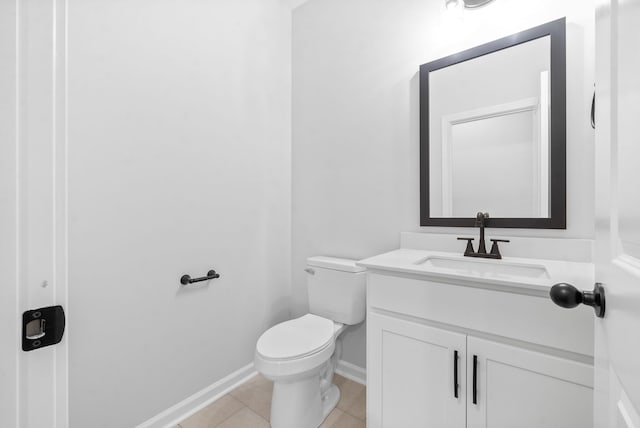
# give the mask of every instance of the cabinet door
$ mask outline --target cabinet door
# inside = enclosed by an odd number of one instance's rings
[[[467,418],[469,428],[584,428],[593,426],[593,365],[586,364],[529,350],[480,339],[469,336],[467,340],[467,363],[468,369],[467,392],[468,399]],[[474,404],[473,386],[474,382],[474,355],[476,358],[476,404]]]
[[[367,414],[367,424],[369,428],[465,428],[465,360],[466,336],[389,316],[369,312],[367,323],[367,381],[368,385]],[[454,389],[454,358],[457,354],[458,387]]]

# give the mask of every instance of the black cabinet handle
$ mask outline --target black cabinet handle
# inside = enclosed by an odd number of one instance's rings
[[[473,369],[472,390],[472,402],[475,406],[477,403],[477,355],[473,355]]]
[[[454,397],[458,399],[458,351],[454,350],[453,366],[454,368],[453,378],[454,390]]]
[[[596,101],[595,96],[596,98],[595,90],[594,92],[591,108],[591,125],[594,130],[596,128],[595,117],[595,105]]]

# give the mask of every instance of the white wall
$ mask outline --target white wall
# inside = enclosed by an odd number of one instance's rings
[[[446,15],[442,0],[312,0],[293,11],[293,254],[294,313],[306,311],[306,292],[303,269],[306,257],[316,254],[361,258],[398,248],[400,231],[430,231],[457,235],[458,229],[419,228],[419,128],[418,65],[567,15],[568,139],[568,230],[502,230],[500,235],[592,238],[594,229],[593,184],[594,142],[589,123],[589,111],[593,87],[594,8],[591,1],[571,0],[544,0],[525,2],[518,0],[500,0],[482,9],[466,12],[461,20]],[[365,366],[364,325],[346,336],[344,359],[360,366]]]
[[[140,0],[94,1],[70,0],[68,4],[69,202],[69,264],[70,421],[72,427],[130,427],[144,421],[252,361],[257,337],[269,326],[290,317],[290,82],[291,12],[277,0],[216,1]],[[178,286],[181,274],[202,275],[214,267],[222,278],[187,289]]]

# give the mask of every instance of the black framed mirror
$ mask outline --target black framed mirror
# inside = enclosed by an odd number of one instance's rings
[[[474,227],[476,212],[490,212],[488,227],[564,229],[566,225],[566,25],[563,18],[518,33],[420,66],[420,192],[421,226],[445,226]]]

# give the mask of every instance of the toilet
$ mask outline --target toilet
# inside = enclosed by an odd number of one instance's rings
[[[365,298],[366,294],[365,269],[356,265],[355,260],[320,256],[307,258],[307,278],[309,313],[298,318],[275,325],[262,334],[258,340],[255,352],[255,367],[262,375],[274,382],[271,409],[271,428],[317,428],[338,403],[340,396],[339,388],[332,383],[335,367],[341,355],[340,335],[348,326],[362,323],[365,318]]]

